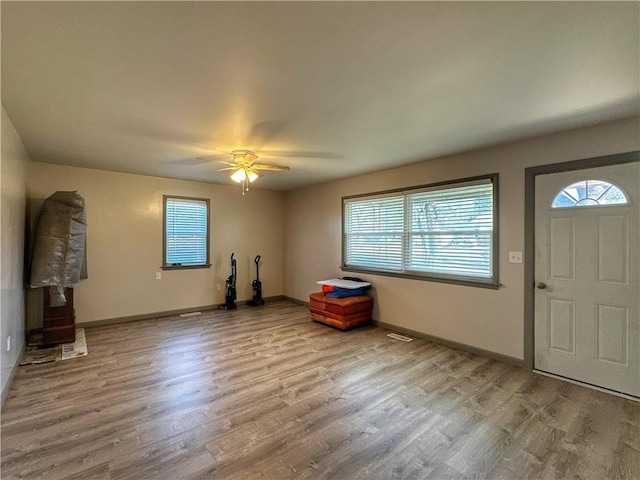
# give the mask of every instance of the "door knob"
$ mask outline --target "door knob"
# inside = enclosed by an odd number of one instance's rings
[[[536,285],[537,288],[540,289],[544,289],[546,288],[546,284],[543,282],[538,282]]]

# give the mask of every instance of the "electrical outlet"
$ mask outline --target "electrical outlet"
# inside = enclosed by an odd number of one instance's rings
[[[162,272],[156,272],[155,275],[156,280],[161,280],[162,278]]]
[[[217,291],[221,291],[221,284],[217,284],[216,287]]]
[[[519,264],[523,263],[522,256],[522,252],[518,251],[509,251],[509,263],[512,263]]]
[[[7,339],[7,352],[10,352],[11,350],[11,336],[8,336]]]

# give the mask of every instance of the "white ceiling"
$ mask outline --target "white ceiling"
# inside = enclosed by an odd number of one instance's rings
[[[214,172],[233,148],[254,149],[264,162],[291,166],[291,172],[267,172],[256,187],[285,190],[536,135],[638,115],[640,98],[640,3],[490,2],[467,3],[395,2],[236,2],[1,2],[2,101],[32,160],[84,167],[229,184],[228,172]]]

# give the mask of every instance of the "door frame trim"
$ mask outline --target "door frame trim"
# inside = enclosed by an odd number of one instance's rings
[[[534,370],[534,336],[535,314],[534,301],[535,279],[535,180],[538,175],[586,169],[635,162],[640,160],[640,151],[633,151],[625,153],[589,158],[525,168],[525,220],[524,272],[524,369]]]

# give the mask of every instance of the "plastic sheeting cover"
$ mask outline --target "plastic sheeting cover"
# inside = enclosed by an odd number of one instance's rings
[[[30,283],[32,287],[55,286],[64,288],[73,287],[82,279],[87,278],[86,261],[86,229],[87,225],[84,198],[76,192],[58,191],[45,200],[40,213],[35,233],[31,268]]]

